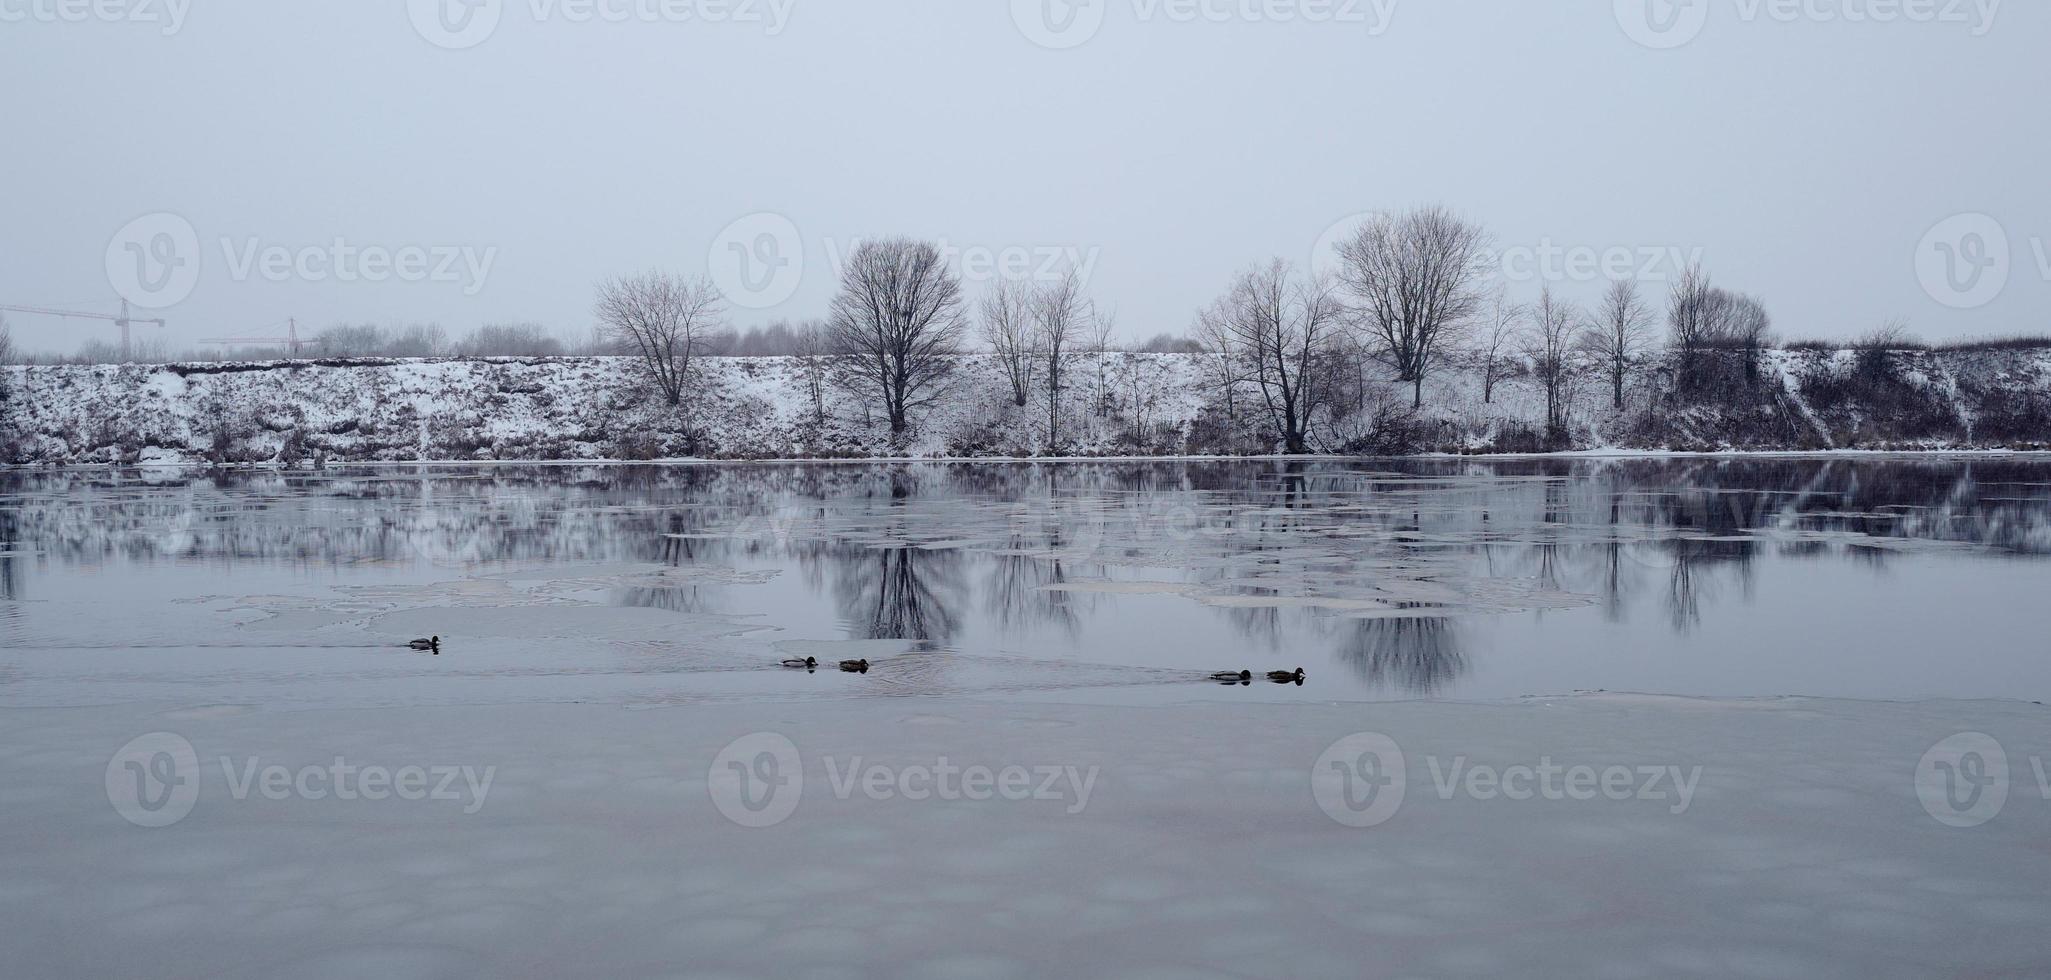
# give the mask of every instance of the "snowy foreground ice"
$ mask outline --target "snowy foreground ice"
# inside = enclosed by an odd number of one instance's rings
[[[2027,460],[1340,463],[363,470],[319,475],[50,473],[0,478],[0,977],[1632,977],[2051,976],[2051,786],[2051,665],[2041,606],[2051,580],[2051,463]],[[1209,672],[1257,670],[1251,685],[1217,686]],[[1263,676],[1304,667],[1302,686]],[[403,645],[435,633],[440,654]]]
[[[2043,975],[2051,966],[2043,925],[2051,920],[2051,810],[2025,757],[2051,753],[2051,714],[2021,703],[1720,702],[1594,696],[1495,704],[1064,706],[947,699],[629,710],[599,704],[276,712],[236,708],[71,708],[0,712],[0,771],[5,771],[0,894],[10,976],[306,977],[593,976],[915,977],[1615,976],[1878,977]],[[1994,733],[2010,754],[2007,805],[1980,827],[1942,824],[1918,796],[1920,759],[1935,743],[1965,729]],[[109,761],[128,740],[157,731],[190,741],[197,792],[185,817],[161,828],[135,826],[108,800]],[[1362,731],[1387,735],[1406,770],[1400,806],[1356,814],[1336,781],[1313,789],[1313,763]],[[331,777],[338,755],[351,766],[422,770],[417,799],[308,799],[360,777]],[[1551,799],[1533,777],[1530,799],[1488,798],[1465,775],[1449,800],[1438,789],[1453,767],[1508,773],[1557,764]],[[1572,769],[1631,767],[1627,791],[1566,794]],[[1701,769],[1688,797],[1670,777],[1651,783],[1638,767]],[[274,766],[309,788],[266,797],[261,772]],[[727,763],[771,777],[750,796]],[[796,749],[800,779],[780,765],[776,735]]]

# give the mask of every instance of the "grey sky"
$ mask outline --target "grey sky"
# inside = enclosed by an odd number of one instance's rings
[[[653,265],[703,272],[730,224],[759,211],[785,216],[804,241],[804,271],[784,303],[733,312],[739,324],[823,315],[833,288],[832,256],[862,237],[902,233],[946,240],[970,258],[1077,255],[1093,262],[1091,288],[1130,338],[1183,329],[1238,268],[1273,255],[1305,263],[1333,223],[1368,210],[1442,201],[1488,226],[1521,274],[1556,272],[1577,300],[1600,291],[1568,261],[1618,253],[1661,274],[1696,250],[1720,283],[1763,295],[1783,335],[1849,337],[1898,314],[1931,339],[2051,328],[2044,243],[2051,233],[2044,106],[2051,5],[1987,0],[1680,0],[1677,35],[1642,30],[1666,0],[1396,0],[1307,1],[1185,0],[1097,0],[1072,12],[1088,36],[1047,33],[1035,0],[874,3],[780,0],[608,0],[625,22],[582,17],[566,0],[506,0],[490,33],[449,34],[415,26],[407,0],[313,4],[252,0],[98,0],[134,16],[107,23],[80,0],[0,0],[0,81],[6,88],[0,182],[0,303],[111,310],[140,273],[167,307],[173,348],[210,335],[268,334],[277,322],[438,322],[457,335],[487,321],[538,320],[570,338],[585,335],[593,281]],[[118,237],[133,220],[166,212],[189,224],[199,247],[196,281],[161,276],[163,217]],[[110,326],[9,315],[24,346],[67,349]],[[761,257],[781,257],[778,221],[757,218],[728,237]],[[405,270],[330,263],[337,238],[349,249],[388,249]]]

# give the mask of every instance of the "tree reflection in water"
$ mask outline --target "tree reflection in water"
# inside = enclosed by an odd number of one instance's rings
[[[837,572],[833,588],[843,621],[854,639],[903,639],[939,648],[951,642],[959,626],[955,611],[960,598],[961,555],[956,551],[909,548],[870,549],[849,547],[837,549],[833,558]]]
[[[1459,627],[1456,619],[1395,617],[1351,621],[1338,648],[1338,658],[1373,688],[1390,688],[1416,695],[1433,695],[1468,671],[1469,664],[1463,652]]]
[[[38,574],[119,564],[315,570],[367,565],[447,578],[495,566],[656,565],[672,568],[749,565],[778,573],[839,617],[849,639],[900,639],[944,650],[978,629],[1043,651],[1080,649],[1102,617],[1164,615],[1134,599],[1061,590],[1138,568],[1257,598],[1368,590],[1394,569],[1424,582],[1514,582],[1594,598],[1602,617],[1621,623],[1636,615],[1683,633],[1751,604],[1761,559],[1885,563],[1934,546],[1959,546],[2036,559],[2051,553],[2051,463],[2029,460],[1525,460],[1121,463],[338,468],[327,473],[32,471],[0,473],[0,622],[17,615]],[[1325,609],[1177,607],[1177,616],[1227,624],[1239,647],[1282,658],[1312,642],[1370,683],[1421,695],[1442,690],[1468,669],[1460,615],[1347,620]],[[672,587],[637,581],[612,592],[615,604],[717,614],[730,590],[685,577]]]

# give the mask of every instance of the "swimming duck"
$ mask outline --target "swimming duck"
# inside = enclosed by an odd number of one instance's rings
[[[859,673],[866,674],[870,667],[869,662],[865,659],[858,660],[842,661],[839,666],[844,672]]]
[[[809,656],[803,659],[786,659],[782,661],[782,666],[786,668],[811,670],[816,668],[817,664],[816,658]]]
[[[417,651],[431,651],[437,656],[439,652],[439,635],[430,638],[412,640],[407,644],[410,649]]]
[[[1298,668],[1293,673],[1284,671],[1270,671],[1267,675],[1270,680],[1279,683],[1294,683],[1300,685],[1304,682],[1306,675],[1302,668]]]
[[[1217,681],[1232,683],[1249,682],[1253,676],[1251,670],[1243,670],[1238,672],[1224,671],[1213,673],[1210,678]]]

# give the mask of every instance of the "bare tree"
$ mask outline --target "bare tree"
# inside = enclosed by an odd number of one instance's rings
[[[814,410],[813,414],[815,422],[823,425],[825,420],[824,397],[830,363],[830,348],[826,325],[818,321],[808,321],[790,330],[790,341],[794,359],[806,386]]]
[[[605,281],[599,285],[595,316],[613,348],[639,358],[652,383],[672,408],[681,405],[693,381],[694,361],[710,338],[724,329],[724,300],[709,278],[690,279],[670,273],[651,271]]]
[[[1510,351],[1518,336],[1518,330],[1525,313],[1522,307],[1509,301],[1507,289],[1499,287],[1493,292],[1479,332],[1478,352],[1481,356],[1484,387],[1484,404],[1493,404],[1493,390],[1507,374]]]
[[[1546,418],[1548,440],[1555,445],[1564,444],[1568,434],[1568,409],[1571,398],[1571,358],[1576,332],[1582,327],[1582,314],[1574,305],[1558,299],[1548,284],[1528,312],[1527,355],[1532,362],[1535,375],[1544,387],[1547,407]]]
[[[1729,344],[1742,352],[1747,385],[1756,385],[1759,379],[1759,363],[1770,338],[1772,320],[1762,301],[1753,296],[1740,293],[1731,298],[1729,309]]]
[[[0,423],[5,423],[7,413],[7,404],[11,396],[8,373],[4,369],[15,361],[15,352],[10,328],[4,315],[0,315]]]
[[[848,257],[839,294],[833,300],[829,325],[834,350],[845,360],[844,383],[862,396],[877,399],[889,420],[894,438],[909,430],[912,412],[929,404],[943,391],[967,326],[959,280],[947,269],[938,249],[929,243],[899,238],[863,243]]]
[[[1045,367],[1044,374],[1048,399],[1048,447],[1051,452],[1059,450],[1062,394],[1066,387],[1069,363],[1076,346],[1087,346],[1098,319],[1093,305],[1084,294],[1079,274],[1071,270],[1065,277],[1035,289],[1031,306],[1033,329]]]
[[[1376,216],[1339,247],[1339,278],[1353,297],[1360,326],[1371,334],[1375,346],[1402,381],[1413,384],[1413,408],[1422,407],[1422,386],[1452,332],[1479,309],[1482,301],[1477,286],[1485,274],[1487,233],[1441,207],[1425,207],[1399,215]]]
[[[1269,420],[1282,435],[1286,453],[1307,454],[1310,423],[1328,387],[1324,378],[1344,312],[1329,278],[1317,274],[1300,279],[1287,262],[1277,259],[1242,273],[1231,289],[1203,315],[1210,323],[1204,328],[1230,337],[1234,349],[1247,365],[1246,374],[1256,386]]]
[[[1240,357],[1233,334],[1225,318],[1221,316],[1222,304],[1216,304],[1199,313],[1192,333],[1196,342],[1202,346],[1213,384],[1220,393],[1228,422],[1237,425],[1237,389],[1247,378],[1242,368],[1250,359]]]
[[[1107,355],[1115,348],[1112,338],[1115,331],[1116,320],[1115,311],[1110,315],[1094,316],[1086,322],[1084,335],[1087,351],[1091,354],[1095,366],[1096,386],[1093,414],[1100,419],[1109,416],[1112,406],[1109,359]]]
[[[1582,337],[1582,346],[1600,361],[1611,383],[1614,409],[1621,410],[1625,407],[1625,383],[1628,366],[1650,348],[1654,312],[1640,294],[1636,283],[1628,279],[1619,279],[1612,282],[1596,310],[1593,321]]]
[[[1673,284],[1669,295],[1668,318],[1671,345],[1678,356],[1681,387],[1685,389],[1699,386],[1703,377],[1705,360],[1709,351],[1727,345],[1731,330],[1733,296],[1713,286],[1711,279],[1699,265],[1691,265]]]
[[[1030,285],[1022,280],[1003,278],[997,281],[981,302],[981,329],[983,338],[991,347],[1010,385],[1015,406],[1022,408],[1027,406],[1039,365],[1038,334],[1034,317],[1036,297]]]

